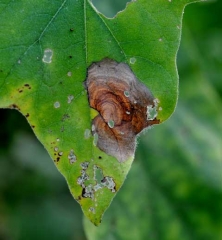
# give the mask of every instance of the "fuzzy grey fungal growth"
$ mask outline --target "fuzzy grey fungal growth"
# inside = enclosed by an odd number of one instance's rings
[[[89,162],[84,162],[80,164],[82,168],[81,172],[81,176],[78,177],[77,182],[83,189],[82,193],[82,197],[86,198],[90,198],[94,200],[95,195],[96,194],[94,193],[103,188],[107,188],[113,192],[113,193],[116,192],[115,183],[112,177],[106,176],[103,175],[102,169],[95,165],[93,167],[94,171],[94,175],[93,180],[95,180],[96,184],[88,183],[87,185],[86,181],[90,180],[90,179],[86,172],[89,165]]]
[[[72,164],[76,162],[77,160],[76,156],[75,155],[73,150],[70,150],[70,152],[68,156],[68,157],[70,164]]]

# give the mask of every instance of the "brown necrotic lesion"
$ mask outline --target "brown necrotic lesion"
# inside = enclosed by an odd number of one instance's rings
[[[98,135],[97,147],[109,155],[114,156],[119,162],[123,162],[134,155],[136,144],[136,135],[140,133],[142,130],[154,124],[158,124],[160,121],[155,118],[151,120],[147,114],[147,108],[151,106],[155,107],[155,100],[149,89],[137,79],[127,64],[114,61],[107,58],[99,62],[93,63],[88,70],[88,76],[85,83],[87,88],[90,107],[94,108],[99,113],[93,120],[93,133]]]

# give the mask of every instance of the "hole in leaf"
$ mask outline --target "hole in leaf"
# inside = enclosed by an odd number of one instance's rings
[[[92,0],[92,2],[96,9],[100,12],[107,17],[111,18],[115,16],[118,12],[124,10],[127,2],[130,2],[130,0]]]

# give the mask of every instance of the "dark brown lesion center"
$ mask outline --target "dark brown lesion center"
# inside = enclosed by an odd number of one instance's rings
[[[118,63],[109,59],[105,59],[100,62],[92,64],[88,70],[88,76],[86,82],[86,87],[88,92],[89,102],[90,106],[98,111],[100,113],[93,120],[94,129],[92,134],[98,134],[98,139],[97,146],[103,151],[112,156],[116,157],[121,163],[134,155],[135,149],[135,143],[136,135],[142,131],[145,128],[154,124],[158,124],[159,120],[156,117],[150,118],[148,109],[156,108],[156,103],[153,96],[146,86],[139,81],[137,79],[129,67],[123,63]]]

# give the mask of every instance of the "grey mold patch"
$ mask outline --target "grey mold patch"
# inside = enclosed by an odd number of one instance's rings
[[[104,177],[102,181],[102,185],[105,187],[106,187],[112,191],[112,192],[116,192],[115,187],[115,181],[114,183],[113,178],[109,177]]]
[[[89,184],[88,186],[84,188],[83,198],[84,197],[86,198],[90,198],[94,199],[94,193],[92,184]]]
[[[117,191],[115,189],[115,183],[112,178],[107,176],[105,178],[103,175],[102,168],[101,170],[98,166],[94,165],[94,180],[98,183],[93,187],[94,191],[97,191],[102,188],[105,187],[109,189],[113,192]]]
[[[158,108],[159,100],[157,99],[155,99],[153,100],[154,106],[152,105],[148,105],[147,108],[147,120],[153,120],[157,117],[158,113]]]
[[[89,180],[89,177],[84,170],[81,171],[81,175],[79,178],[78,176],[77,183],[78,184],[82,186],[82,188],[85,188],[84,182],[87,180]]]
[[[86,170],[88,168],[89,164],[89,162],[84,162],[79,165],[81,166],[83,170]]]
[[[89,180],[89,176],[86,173],[86,171],[89,165],[89,162],[84,162],[80,164],[81,168],[82,168],[81,172],[81,176],[77,178],[77,184],[79,184],[83,189],[82,196],[84,197],[88,197],[93,199],[94,197],[93,190],[92,192],[92,188],[91,186],[93,185],[89,184],[88,186],[85,186],[85,181]]]
[[[68,157],[70,164],[72,164],[76,162],[77,160],[76,155],[75,155],[73,150],[70,150],[70,152],[68,156]]]
[[[82,197],[89,198],[90,198],[96,201],[95,196],[95,192],[96,192],[100,189],[105,188],[103,187],[107,188],[113,192],[113,193],[116,192],[115,185],[113,178],[106,176],[103,175],[102,169],[95,165],[93,166],[94,174],[94,178],[93,178],[96,182],[96,184],[94,185],[90,183],[91,184],[86,185],[85,181],[90,180],[88,174],[87,176],[86,171],[89,165],[89,162],[84,162],[80,164],[80,165],[82,169],[81,171],[81,175],[77,180],[77,184],[79,184],[83,189],[82,193]]]

